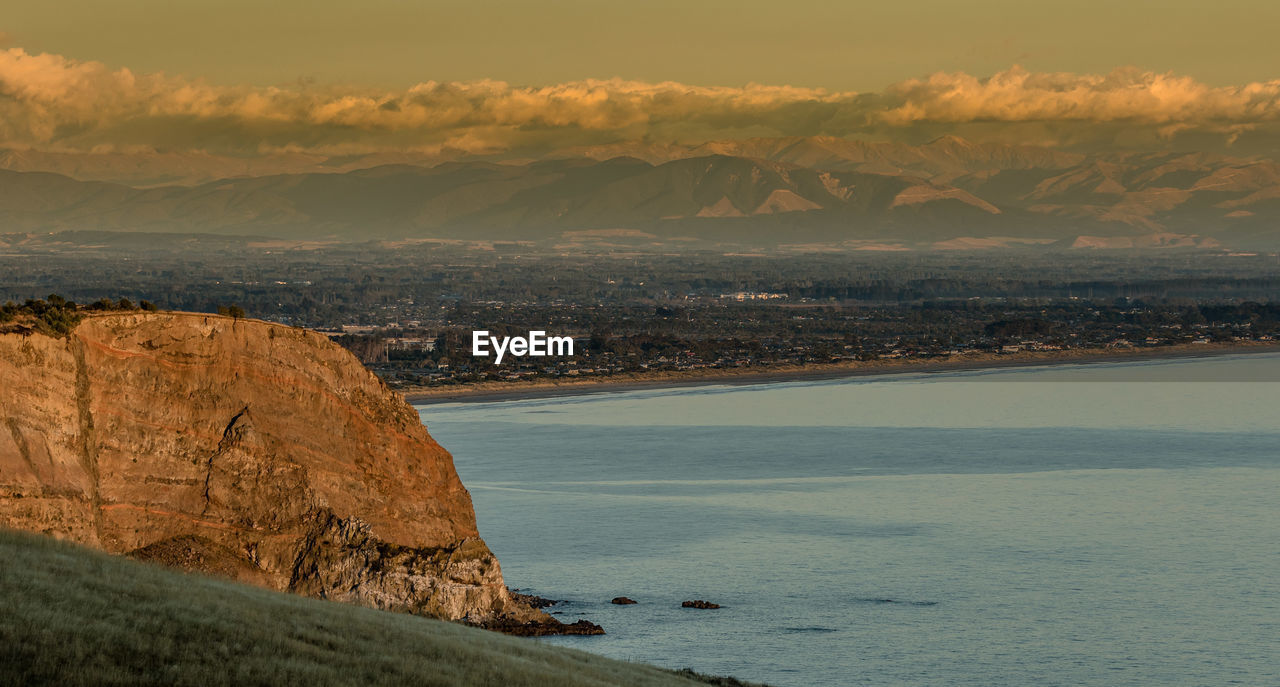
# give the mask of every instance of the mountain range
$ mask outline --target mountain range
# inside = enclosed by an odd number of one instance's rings
[[[768,245],[819,245],[849,248],[980,248],[1020,245],[1113,248],[1158,246],[1272,249],[1280,245],[1280,163],[1269,158],[1181,152],[1087,154],[1026,145],[978,144],[949,136],[918,146],[823,137],[724,140],[697,145],[625,144],[565,150],[536,159],[421,156],[413,154],[324,158],[312,155],[279,156],[248,162],[202,155],[0,153],[0,233],[91,231],[193,232],[336,240],[426,238],[578,241],[616,236],[643,242],[694,241]]]

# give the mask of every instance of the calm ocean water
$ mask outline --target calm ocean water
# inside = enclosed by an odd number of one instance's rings
[[[473,495],[481,533],[501,560],[509,584],[569,602],[552,609],[603,624],[608,635],[545,640],[617,658],[770,682],[779,685],[1280,685],[1280,354],[1205,359],[889,377],[751,386],[712,386],[506,402],[432,405],[419,408],[433,436],[454,453],[457,470]],[[686,598],[722,603],[722,610],[681,610]],[[612,606],[618,594],[639,600],[636,606]]]

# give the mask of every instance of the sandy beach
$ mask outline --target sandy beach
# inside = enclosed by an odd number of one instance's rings
[[[1077,349],[1061,351],[1026,351],[1005,354],[985,353],[956,355],[944,358],[906,358],[807,365],[785,365],[748,368],[629,373],[580,379],[546,379],[506,382],[489,381],[480,383],[404,389],[403,394],[408,402],[418,404],[501,401],[583,394],[704,385],[757,384],[796,381],[812,381],[864,376],[975,370],[1013,367],[1115,362],[1273,352],[1280,352],[1280,342],[1246,342],[1186,344],[1148,348],[1114,349]]]

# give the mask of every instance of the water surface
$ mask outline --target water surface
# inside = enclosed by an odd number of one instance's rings
[[[1280,376],[1280,354],[735,386],[712,386],[519,401],[428,405],[419,409],[433,436],[454,453],[458,473],[472,492],[482,535],[498,555],[510,584],[569,601],[557,608],[569,622],[582,616],[604,625],[609,635],[546,640],[620,658],[789,685],[1165,685],[1280,684],[1280,445],[1276,423],[1280,386]],[[723,604],[715,611],[681,610],[679,602],[697,597]],[[638,599],[636,607],[608,604],[618,594]]]

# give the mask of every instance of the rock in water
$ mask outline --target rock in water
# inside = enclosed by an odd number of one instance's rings
[[[491,629],[516,636],[578,635],[594,636],[606,634],[601,626],[584,619],[580,619],[573,623],[559,623],[551,624],[536,621],[521,622],[504,618],[493,621],[487,626]]]
[[[682,603],[682,608],[709,609],[719,609],[720,605],[702,600],[687,600]]]
[[[561,603],[561,600],[550,599],[535,595],[522,593],[517,589],[509,589],[511,597],[518,602],[537,609],[546,608]]]
[[[0,334],[0,525],[69,539],[108,551],[316,597],[481,624],[559,623],[509,596],[497,560],[478,536],[471,500],[454,469],[451,456],[430,437],[415,411],[343,349],[314,332],[257,321],[202,314],[162,313],[89,315],[63,339],[30,332]]]
[[[612,599],[610,603],[617,605],[631,605],[638,603],[634,600],[624,596],[620,596]]]

